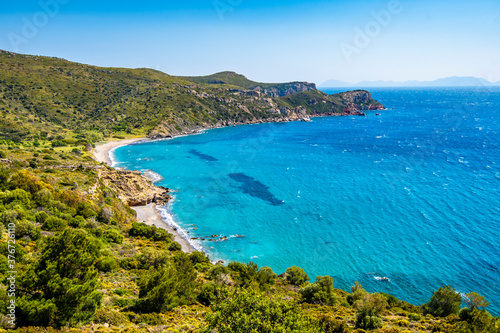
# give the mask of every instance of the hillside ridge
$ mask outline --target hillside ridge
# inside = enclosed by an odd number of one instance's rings
[[[223,84],[210,84],[198,78],[181,78],[150,69],[107,68],[81,64],[57,58],[16,54],[11,52],[1,51],[0,56],[0,127],[1,139],[17,141],[28,140],[53,140],[58,137],[63,139],[74,134],[80,139],[95,142],[112,137],[147,136],[152,138],[169,137],[188,133],[198,129],[250,123],[298,120],[312,116],[362,114],[364,110],[385,108],[373,99],[369,93],[351,92],[333,95],[328,95],[316,89],[314,84],[296,82],[281,84],[256,84],[241,75],[231,73],[233,80]],[[350,94],[363,95],[362,99],[349,97]]]

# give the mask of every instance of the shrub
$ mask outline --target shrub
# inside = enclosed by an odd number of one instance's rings
[[[398,321],[398,325],[404,327],[408,327],[410,326],[410,322],[407,320],[403,319]]]
[[[64,229],[67,225],[65,221],[55,216],[50,216],[43,222],[42,227],[42,229],[48,231],[60,231]]]
[[[114,229],[109,229],[104,232],[103,237],[104,237],[106,241],[118,244],[122,244],[123,242],[124,237],[123,236],[118,230]]]
[[[53,196],[50,190],[46,189],[42,189],[35,194],[34,199],[38,206],[45,207],[49,207],[52,200],[53,200]]]
[[[228,266],[232,278],[239,283],[242,287],[248,287],[254,285],[265,291],[269,286],[274,284],[277,276],[269,267],[263,267],[259,270],[258,266],[254,263],[251,262],[247,264],[236,262],[230,262]]]
[[[459,317],[461,320],[468,321],[471,319],[471,314],[472,310],[470,308],[466,307],[467,308],[462,308],[459,312]]]
[[[345,333],[349,332],[348,327],[348,326],[344,321],[331,318],[331,317],[325,315],[321,317],[320,317],[317,325],[321,333]]]
[[[111,272],[117,269],[118,268],[118,264],[115,258],[110,256],[102,256],[97,260],[95,265],[97,269],[101,272]]]
[[[198,251],[196,251],[189,254],[189,260],[195,265],[200,263],[201,264],[206,263],[204,264],[208,264],[210,263],[210,259],[208,257],[205,253]]]
[[[190,260],[178,260],[171,264],[165,265],[159,268],[152,268],[143,274],[138,283],[140,291],[139,293],[140,301],[138,305],[141,310],[145,312],[158,312],[169,311],[178,306],[191,304],[195,298],[194,291],[196,287],[196,273]]]
[[[74,228],[80,228],[84,226],[86,222],[85,218],[84,218],[81,216],[77,216],[68,220],[68,225]]]
[[[357,309],[356,322],[356,328],[368,330],[376,329],[382,327],[382,319],[378,316],[384,309],[388,307],[387,301],[385,296],[377,293],[371,294],[366,293],[364,297],[360,300],[356,301],[354,305]]]
[[[455,289],[450,286],[443,286],[433,293],[433,295],[429,302],[421,306],[424,314],[431,314],[434,316],[445,317],[451,314],[458,314],[460,308],[461,302],[461,297],[459,293],[457,293]]]
[[[422,318],[423,317],[419,314],[414,313],[410,313],[408,316],[409,320],[412,321],[420,321]]]
[[[127,292],[127,290],[123,288],[117,288],[113,290],[113,293],[117,295],[122,296],[126,294]]]
[[[128,317],[121,313],[112,309],[106,308],[101,308],[96,311],[94,317],[94,321],[97,323],[104,324],[106,323],[112,325],[121,325],[126,323],[129,322]]]
[[[133,222],[131,230],[129,232],[130,237],[142,237],[156,241],[165,241],[170,242],[173,235],[169,233],[164,229],[158,228],[155,226],[149,226],[143,223]]]
[[[333,305],[336,301],[336,297],[333,292],[333,278],[329,276],[318,276],[317,281],[304,287],[299,290],[299,292],[305,302],[313,304],[320,304]]]
[[[223,285],[219,285],[212,283],[206,283],[201,286],[199,294],[197,298],[200,303],[207,306],[210,305],[215,304],[217,301],[227,297],[228,296],[228,292],[227,288]]]
[[[182,247],[178,242],[174,241],[173,241],[169,244],[168,249],[168,250],[173,252],[176,251],[181,251]]]
[[[262,294],[252,290],[240,289],[233,295],[212,306],[212,312],[207,315],[206,319],[207,325],[202,332],[207,333],[215,331],[219,333],[250,332],[264,332],[271,333],[292,332],[311,333],[317,331],[312,326],[311,322],[294,302],[286,301],[278,297],[270,298],[266,294]]]
[[[28,237],[32,240],[36,240],[40,239],[41,235],[41,233],[39,229],[31,222],[26,220],[21,220],[23,221],[18,221],[16,224],[16,236],[19,237]]]
[[[132,298],[116,298],[118,299],[114,299],[113,304],[118,307],[122,308],[129,307],[136,303],[137,300]]]
[[[221,275],[224,275],[229,273],[229,268],[225,266],[221,265],[214,265],[209,271],[207,275],[212,280],[217,280],[221,278]]]
[[[35,218],[37,223],[44,224],[45,222],[49,217],[49,215],[44,211],[40,211],[35,214]]]
[[[289,283],[296,286],[299,286],[310,280],[309,276],[308,276],[302,268],[295,266],[294,266],[287,268],[285,272],[287,274],[286,278]]]
[[[383,322],[381,318],[379,316],[366,314],[367,313],[358,313],[356,317],[356,321],[355,326],[356,328],[360,328],[364,330],[372,330],[380,328],[383,326]]]
[[[86,320],[93,316],[102,299],[102,293],[96,292],[99,282],[97,278],[98,274],[94,267],[95,262],[99,254],[99,248],[96,242],[82,230],[67,229],[57,237],[48,238],[47,242],[41,251],[40,259],[18,278],[19,292],[17,318],[19,327],[26,326],[54,326],[58,327]]]
[[[95,212],[95,208],[91,203],[87,202],[81,202],[77,204],[76,214],[85,217],[83,218],[88,218],[97,216],[97,213]]]

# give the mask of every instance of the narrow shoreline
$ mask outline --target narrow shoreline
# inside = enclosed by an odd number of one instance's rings
[[[145,206],[138,206],[130,207],[137,213],[137,220],[151,226],[155,226],[166,230],[174,236],[174,240],[180,244],[183,252],[187,253],[191,253],[198,250],[174,228],[164,221],[160,211],[156,205],[152,203]],[[92,152],[94,157],[97,161],[105,164],[110,167],[112,167],[113,162],[110,157],[113,150],[123,146],[129,145],[134,143],[151,141],[149,138],[143,137],[144,138],[139,138],[119,140],[111,141],[98,144]]]

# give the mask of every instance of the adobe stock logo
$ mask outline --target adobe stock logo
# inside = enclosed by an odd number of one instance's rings
[[[19,47],[24,44],[28,44],[30,40],[36,37],[41,29],[49,23],[50,19],[55,17],[59,12],[61,4],[62,6],[70,2],[70,0],[40,0],[38,3],[41,9],[32,15],[31,18],[22,17],[22,21],[23,23],[20,34],[10,32],[7,36],[14,52],[19,52]]]
[[[365,24],[364,30],[356,26],[354,30],[355,33],[352,44],[342,42],[340,45],[341,50],[347,62],[350,63],[354,54],[360,54],[362,50],[366,48],[371,44],[372,40],[381,34],[384,28],[388,27],[392,21],[393,17],[403,12],[403,8],[399,0],[392,0],[387,4],[387,8],[378,12],[374,11],[369,12],[374,19]]]
[[[213,5],[221,21],[224,21],[226,13],[229,12],[233,12],[235,8],[243,3],[243,0],[213,0]]]

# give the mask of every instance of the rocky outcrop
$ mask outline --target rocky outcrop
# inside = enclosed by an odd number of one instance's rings
[[[297,93],[312,90],[316,90],[316,86],[314,83],[300,82],[292,82],[290,83],[286,83],[273,86],[264,86],[266,87],[258,86],[254,87],[253,90],[273,97],[283,97],[291,95]]]
[[[353,91],[338,94],[345,105],[345,112],[349,114],[355,114],[358,112],[368,110],[384,110],[385,108],[383,105],[373,100],[372,96],[369,92],[361,90]]]
[[[131,171],[108,169],[104,169],[99,172],[104,185],[114,190],[119,198],[130,206],[142,206],[150,203],[154,203],[158,205],[166,205],[171,198],[169,189],[163,187],[155,186],[150,180],[145,177],[138,171]]]

